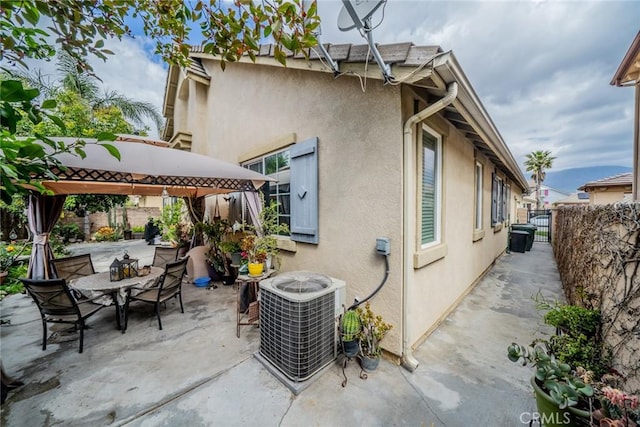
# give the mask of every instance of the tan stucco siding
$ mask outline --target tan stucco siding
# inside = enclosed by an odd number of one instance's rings
[[[623,189],[619,187],[607,188],[602,190],[594,191],[589,191],[589,204],[594,205],[600,205],[611,204],[622,201],[626,193],[631,193],[631,186]]]
[[[411,316],[409,332],[410,342],[415,344],[420,342],[442,319],[445,314],[454,307],[481,275],[506,248],[508,228],[506,224],[498,231],[491,227],[491,174],[496,167],[488,160],[474,151],[473,145],[458,131],[451,126],[443,140],[443,204],[444,220],[442,228],[442,244],[446,246],[446,254],[443,258],[413,270],[414,276],[409,285],[413,287],[408,309]],[[483,165],[483,226],[484,236],[474,242],[475,188],[475,164],[477,158]],[[509,203],[510,212],[514,209],[511,196]],[[427,120],[426,125],[433,126],[434,120]],[[512,191],[517,191],[516,185],[511,185]],[[416,243],[416,251],[421,250]]]
[[[296,133],[298,142],[317,135],[319,155],[319,245],[298,243],[296,253],[282,252],[282,271],[301,270],[317,271],[345,280],[348,286],[347,305],[357,296],[363,299],[378,286],[384,275],[384,258],[375,254],[375,239],[382,236],[391,238],[390,276],[383,289],[372,302],[375,311],[395,327],[384,342],[392,352],[399,353],[401,348],[401,300],[402,160],[402,130],[399,88],[370,83],[364,94],[357,79],[348,77],[335,78],[326,74],[242,64],[228,64],[225,73],[221,72],[216,62],[204,62],[205,67],[212,77],[207,102],[208,119],[198,125],[206,127],[207,141],[197,141],[195,129],[192,150],[235,163],[241,154],[266,146],[286,135]]]

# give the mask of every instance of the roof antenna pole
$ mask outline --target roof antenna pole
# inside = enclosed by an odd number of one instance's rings
[[[371,17],[369,17],[364,20],[364,30],[366,34],[368,43],[370,47],[375,59],[379,66],[383,75],[385,85],[393,80],[391,73],[390,67],[385,63],[380,53],[375,45],[373,38],[373,33],[371,29]]]
[[[322,31],[320,26],[318,31],[314,33],[314,37],[315,36],[318,42],[318,47],[324,57],[328,63],[333,72],[334,78],[338,77],[340,73],[339,69],[339,65],[329,54],[327,50],[322,43],[321,39]]]

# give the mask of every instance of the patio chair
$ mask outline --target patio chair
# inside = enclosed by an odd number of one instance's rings
[[[160,315],[160,304],[164,303],[168,300],[175,297],[179,298],[181,310],[184,314],[183,304],[181,294],[182,279],[185,274],[189,256],[177,261],[167,263],[163,274],[153,287],[144,289],[132,288],[128,290],[125,308],[125,320],[124,331],[127,327],[129,312],[129,304],[133,301],[139,301],[155,305],[155,310],[158,321],[159,329],[162,330],[162,325]],[[132,291],[140,291],[135,296]]]
[[[42,343],[43,351],[46,350],[47,338],[47,323],[55,323],[70,324],[74,325],[76,330],[79,329],[80,335],[80,340],[79,353],[83,353],[83,334],[85,327],[85,320],[106,306],[99,304],[95,304],[89,299],[76,299],[72,294],[64,279],[35,280],[29,279],[21,279],[26,290],[36,303],[41,314],[43,329],[43,341]]]
[[[53,259],[52,262],[54,269],[57,278],[69,281],[76,278],[90,275],[95,273],[90,254],[85,254],[63,258]]]
[[[155,250],[152,265],[158,267],[164,268],[168,262],[172,262],[177,260],[179,248],[163,247],[156,247]]]

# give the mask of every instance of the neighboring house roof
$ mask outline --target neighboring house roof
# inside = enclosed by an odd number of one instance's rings
[[[629,172],[594,181],[590,181],[577,189],[580,190],[589,192],[597,188],[612,187],[624,187],[632,185],[632,174],[633,173]]]
[[[581,204],[588,205],[589,201],[588,193],[573,193],[568,197],[564,199],[560,200],[553,203],[554,206],[561,205],[583,205]]]
[[[620,86],[640,81],[640,31],[639,31],[623,59],[614,76],[610,83],[611,85]]]
[[[518,165],[451,51],[445,52],[438,46],[416,46],[411,43],[398,43],[377,46],[385,63],[391,66],[391,73],[396,80],[390,84],[407,84],[431,102],[444,96],[450,83],[455,82],[459,85],[458,96],[442,113],[447,120],[472,142],[475,147],[499,167],[524,191],[528,190],[527,182]],[[372,64],[373,58],[368,45],[337,44],[325,46],[331,58],[339,64],[341,73],[365,76],[369,79],[383,80],[378,67]],[[173,135],[173,111],[179,74],[178,66],[171,64],[167,78],[163,112],[168,119],[163,136],[165,140]],[[288,53],[287,68],[329,73],[334,73],[320,57],[316,49],[310,49],[308,61],[302,54],[294,55]],[[261,45],[254,64],[269,66],[282,67],[280,63],[275,60],[272,45]],[[205,58],[219,60],[219,57],[204,53],[202,47],[196,46],[191,49],[190,58],[198,60]],[[188,70],[182,73],[188,78],[205,78],[200,74],[189,74]],[[246,63],[253,63],[248,56],[239,61]]]

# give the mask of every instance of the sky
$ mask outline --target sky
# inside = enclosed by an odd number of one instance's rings
[[[555,157],[554,171],[575,167],[611,165],[632,166],[634,88],[618,88],[609,83],[640,27],[640,1],[421,1],[389,0],[373,15],[373,23],[378,25],[373,36],[376,43],[412,42],[416,45],[438,45],[454,54],[518,163],[522,166],[526,154],[536,150],[550,150]],[[151,102],[161,111],[168,66],[152,54],[154,44],[141,34],[134,38],[108,41],[105,45],[116,53],[105,62],[94,58],[90,62],[108,90],[116,90],[135,100]],[[337,17],[343,3],[333,0],[319,0],[318,12],[322,20],[322,43],[344,43],[363,44],[364,40],[356,31],[342,32],[337,28]],[[54,72],[55,64],[40,64],[43,71]],[[150,135],[158,136],[153,127]]]

